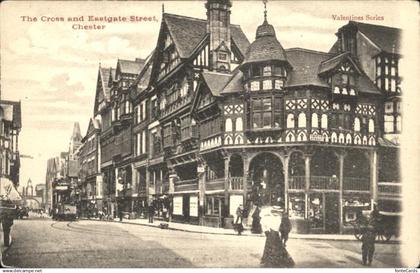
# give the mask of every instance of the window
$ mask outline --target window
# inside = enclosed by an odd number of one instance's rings
[[[295,126],[294,115],[291,113],[289,113],[287,117],[287,128],[294,128]]]
[[[282,90],[284,86],[284,81],[282,80],[275,80],[275,89]]]
[[[386,102],[385,105],[385,113],[393,113],[394,111],[393,106],[393,102]]]
[[[272,111],[271,98],[261,98],[263,99],[257,98],[259,99],[254,99],[252,100],[253,120],[253,128],[268,128],[272,126],[272,118],[271,120],[272,115]]]
[[[318,128],[318,117],[317,113],[312,113],[312,117],[311,124],[312,128]]]
[[[219,60],[226,61],[227,59],[227,54],[225,53],[219,53],[218,56],[219,56]]]
[[[401,132],[402,130],[402,126],[401,115],[398,115],[396,118],[396,128],[397,132]]]
[[[354,120],[354,131],[356,132],[360,132],[360,120],[357,116]]]
[[[374,125],[374,121],[373,119],[369,119],[368,128],[369,133],[374,133],[375,130]]]
[[[323,129],[327,129],[328,127],[328,118],[326,114],[322,114],[321,121],[321,128]]]
[[[227,132],[231,132],[232,130],[232,122],[231,118],[227,118],[225,122],[225,131]]]
[[[141,136],[141,153],[146,153],[146,130],[143,130]]]
[[[396,91],[396,80],[395,79],[391,79],[391,91],[394,92]]]
[[[141,153],[141,135],[142,134],[138,133],[136,135],[136,154],[138,157]]]
[[[264,80],[263,83],[263,89],[266,90],[272,89],[272,81],[270,80]]]
[[[235,126],[235,130],[238,131],[243,131],[243,122],[241,117],[239,117],[236,119]]]
[[[252,81],[251,84],[251,91],[256,91],[260,89],[260,85],[259,81]]]
[[[261,71],[259,66],[255,65],[253,66],[252,67],[252,76],[255,77],[261,76]]]
[[[390,133],[394,132],[394,117],[389,115],[385,115],[384,118],[384,129],[385,133]]]
[[[271,66],[265,66],[263,70],[263,76],[271,76]]]

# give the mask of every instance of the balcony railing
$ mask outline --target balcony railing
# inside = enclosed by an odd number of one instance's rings
[[[379,182],[378,185],[378,192],[379,196],[390,196],[397,197],[401,195],[401,183],[391,182]]]
[[[327,176],[310,176],[310,189],[327,190],[339,190],[339,182],[338,178]],[[368,178],[344,177],[343,186],[343,190],[354,191],[369,191],[370,187],[369,180]],[[305,176],[294,176],[289,178],[289,189],[296,190],[301,190],[305,189]]]
[[[289,183],[289,189],[290,189],[294,190],[305,189],[305,176],[292,176],[294,177],[289,177],[288,181]]]
[[[327,176],[311,176],[310,183],[310,189],[319,189],[338,190],[339,188],[339,182],[338,178]]]
[[[243,177],[230,177],[229,180],[229,189],[232,190],[242,190],[243,188]]]
[[[344,177],[343,185],[343,189],[345,190],[354,191],[368,191],[370,190],[370,186],[369,179],[367,178],[347,177]]]

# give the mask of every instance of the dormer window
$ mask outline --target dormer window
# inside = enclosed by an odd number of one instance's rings
[[[219,53],[218,56],[219,60],[224,61],[228,60],[227,59],[227,54],[225,53]]]
[[[255,65],[253,66],[252,67],[252,75],[250,76],[255,77],[261,76],[261,71],[259,66]]]

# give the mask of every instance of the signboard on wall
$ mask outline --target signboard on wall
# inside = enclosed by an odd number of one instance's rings
[[[236,216],[236,211],[239,206],[239,205],[243,205],[243,195],[231,195],[230,198],[230,204],[229,209],[230,215],[235,216]]]
[[[183,215],[183,197],[181,196],[176,196],[174,197],[173,198],[173,214],[176,215]]]
[[[190,216],[197,217],[198,217],[198,197],[196,196],[190,196]]]

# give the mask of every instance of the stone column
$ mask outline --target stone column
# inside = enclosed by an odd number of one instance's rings
[[[205,191],[206,177],[205,172],[206,174],[207,165],[204,163],[202,163],[198,165],[197,170],[198,179],[199,199],[199,223],[200,225],[204,225],[204,221],[203,216],[204,216],[205,196]]]
[[[340,233],[344,232],[343,231],[343,190],[344,170],[344,160],[345,156],[344,152],[341,152],[339,155],[339,225]]]
[[[372,209],[374,203],[377,203],[378,189],[378,166],[377,151],[373,149],[370,153],[370,183],[371,199]]]
[[[307,219],[308,219],[308,200],[310,185],[310,165],[311,155],[307,154],[305,156],[305,214],[304,218]]]
[[[229,177],[229,171],[230,155],[226,155],[224,158],[224,169],[225,183],[224,187],[225,189],[224,193],[225,201],[225,208],[227,215],[229,211],[229,194],[228,192],[230,188]]]
[[[288,178],[289,174],[288,173],[289,157],[290,156],[286,155],[284,157],[283,167],[284,173],[284,178],[285,190],[284,194],[285,206],[285,211],[288,212],[289,210],[289,204],[288,199],[289,201],[288,195],[289,183]]]
[[[249,161],[248,157],[245,154],[241,157],[243,157],[243,189],[244,201],[244,205],[245,207],[247,201],[247,197],[248,179]]]

